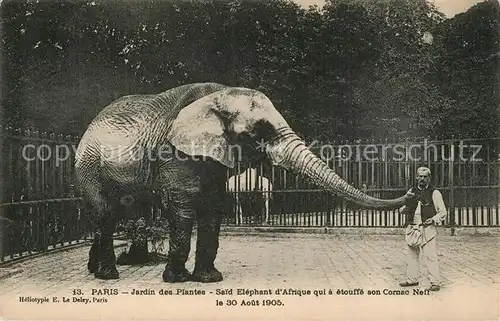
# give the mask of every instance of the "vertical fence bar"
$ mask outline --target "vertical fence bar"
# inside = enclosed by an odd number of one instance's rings
[[[15,149],[15,159],[16,159],[14,167],[15,171],[14,176],[16,182],[15,187],[15,194],[16,192],[15,201],[21,201],[24,197],[24,192],[25,178],[23,174],[22,176],[23,171],[22,154],[22,144],[17,143]],[[24,241],[25,235],[23,225],[24,220],[25,216],[24,209],[21,209],[15,212],[16,218],[19,222],[20,229],[16,236],[15,242],[16,250],[16,255],[21,255],[24,251]],[[16,129],[15,134],[19,139],[22,135],[21,129]]]
[[[4,256],[6,252],[6,244],[8,232],[5,227],[0,230],[0,261],[4,261]],[[4,186],[5,182],[4,173],[4,157],[2,156],[0,159],[0,205],[4,200]],[[2,123],[3,117],[3,107],[0,107],[0,154],[5,156],[4,149],[4,124]],[[1,205],[0,208],[0,220],[6,220],[4,209]],[[7,226],[7,224],[4,225]]]
[[[272,193],[270,190],[270,194],[269,196],[273,198],[271,202],[271,198],[270,200],[270,219],[273,224],[275,223],[275,206],[274,206],[276,198],[274,197],[274,193],[273,193],[276,188],[275,173],[275,166],[273,165],[271,165],[271,180],[273,191]],[[271,218],[272,216],[272,220]]]
[[[494,186],[495,182],[494,177],[495,177],[494,172],[495,167],[492,158],[492,156],[489,143],[486,146],[486,150],[488,157],[488,161],[487,159],[488,165],[488,183],[486,183],[490,186]],[[496,223],[494,223],[493,211],[494,207],[491,206],[491,204],[488,204],[488,226],[492,226]],[[492,193],[496,193],[495,189],[493,189]],[[490,172],[493,171],[493,174]]]
[[[41,176],[42,172],[40,163],[41,161],[38,156],[40,145],[38,140],[35,144],[36,148],[35,161],[34,159],[35,165],[35,185],[34,198],[37,200],[41,199]],[[38,203],[34,207],[35,227],[36,225],[35,232],[35,248],[34,246],[35,251],[39,251],[42,247],[41,234],[42,225],[41,220],[41,207]],[[40,139],[40,134],[36,129],[34,136],[36,139]]]
[[[495,161],[497,171],[495,179],[496,177],[496,179],[495,206],[496,224],[500,226],[500,168],[499,170],[500,164],[500,152]]]
[[[449,197],[448,199],[450,200],[448,205],[450,209],[449,225],[454,226],[455,218],[455,206],[454,197],[455,193],[454,192],[455,188],[454,183],[454,171],[455,157],[450,157],[449,159],[448,170],[448,184],[450,189],[449,192]],[[450,149],[454,149],[453,141],[450,146]]]
[[[12,162],[14,161],[13,150],[13,140],[11,139],[7,144],[8,153],[6,154],[8,155],[5,168],[4,176],[6,182],[5,189],[6,194],[5,197],[6,202],[11,202],[15,200],[12,194],[12,182],[15,178],[13,177]],[[6,242],[6,253],[12,259],[14,255],[13,250],[14,252],[13,245],[13,237],[12,233],[7,233],[5,240]],[[13,220],[14,218],[12,213],[12,209],[9,207],[5,209],[7,219]],[[7,133],[9,133],[9,129],[7,127]]]
[[[32,188],[33,184],[32,169],[32,150],[30,149],[23,150],[23,162],[25,173],[26,179],[25,192],[25,196],[23,200],[32,200]],[[33,237],[32,220],[33,222],[32,207],[27,205],[24,209],[25,217],[25,224],[22,224],[26,230],[22,232],[26,234],[26,245],[28,254],[31,254],[33,247]],[[28,129],[23,136],[29,137],[31,133]]]
[[[405,190],[408,190],[410,187],[410,165],[408,161],[408,154],[409,144],[407,140],[405,142],[405,154],[406,156],[404,165],[405,171]]]
[[[50,225],[49,231],[45,228],[48,224],[48,210],[49,204],[43,204],[40,206],[42,210],[41,213],[42,221],[41,219],[42,227],[42,242],[41,246],[42,246],[41,250],[44,251],[46,250],[48,243],[48,235],[51,234],[53,227],[54,226]],[[47,155],[43,154],[45,156],[40,160],[41,166],[41,198],[44,199],[47,197],[48,188],[47,190],[47,176],[46,178],[47,173],[46,162],[45,160]],[[41,136],[42,142],[41,140],[40,150],[47,150],[42,146],[45,146],[46,133],[42,132]]]

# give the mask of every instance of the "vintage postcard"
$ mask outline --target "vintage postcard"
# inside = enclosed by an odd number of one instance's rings
[[[0,319],[9,320],[498,320],[500,316],[500,150],[498,78],[500,53],[500,4],[490,0],[230,0],[5,0],[1,3],[0,216]]]

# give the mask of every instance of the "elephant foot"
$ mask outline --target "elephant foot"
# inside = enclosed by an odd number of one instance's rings
[[[191,274],[184,268],[179,271],[174,271],[173,269],[166,267],[162,275],[164,282],[171,283],[179,283],[189,281],[191,280]]]
[[[106,280],[115,279],[119,279],[119,273],[116,268],[117,267],[101,267],[98,271],[94,273],[95,278]]]
[[[219,282],[223,280],[223,277],[221,273],[214,267],[213,268],[202,270],[195,270],[193,273],[192,277],[193,281],[205,283]]]

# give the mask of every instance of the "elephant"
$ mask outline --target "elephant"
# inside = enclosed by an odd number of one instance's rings
[[[254,168],[249,168],[239,175],[234,175],[229,178],[227,182],[227,191],[233,194],[233,198],[235,203],[236,224],[241,224],[243,221],[242,203],[245,203],[245,198],[248,203],[257,203],[257,214],[261,220],[263,215],[263,220],[264,224],[269,224],[269,201],[272,196],[272,183],[267,178],[257,174],[257,170]],[[251,206],[251,210],[254,211],[254,206]],[[261,204],[263,208],[259,208]]]
[[[154,190],[158,192],[163,207],[169,214],[169,244],[166,263],[162,276],[164,282],[219,282],[223,280],[222,273],[214,266],[219,247],[219,239],[228,168],[234,168],[236,159],[268,160],[271,164],[293,172],[321,188],[369,208],[398,208],[405,204],[408,194],[392,199],[381,199],[372,197],[351,186],[331,169],[324,161],[309,150],[302,139],[295,133],[267,96],[261,91],[244,87],[229,86],[213,82],[184,84],[159,93],[130,95],[119,98],[104,107],[90,123],[81,138],[75,154],[75,175],[81,196],[92,208],[95,236],[89,252],[88,269],[98,279],[119,279],[112,239],[116,224],[124,212],[123,207],[138,204]],[[191,274],[185,267],[191,248],[191,238],[195,219],[197,224],[197,235],[194,268]]]

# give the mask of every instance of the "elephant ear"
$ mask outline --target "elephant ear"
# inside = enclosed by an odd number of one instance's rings
[[[213,97],[204,97],[183,108],[173,122],[167,138],[172,145],[177,149],[190,156],[197,156],[208,157],[219,162],[227,167],[234,168],[235,161],[230,152],[230,148],[225,131],[225,126],[219,112],[214,108],[215,102]]]

